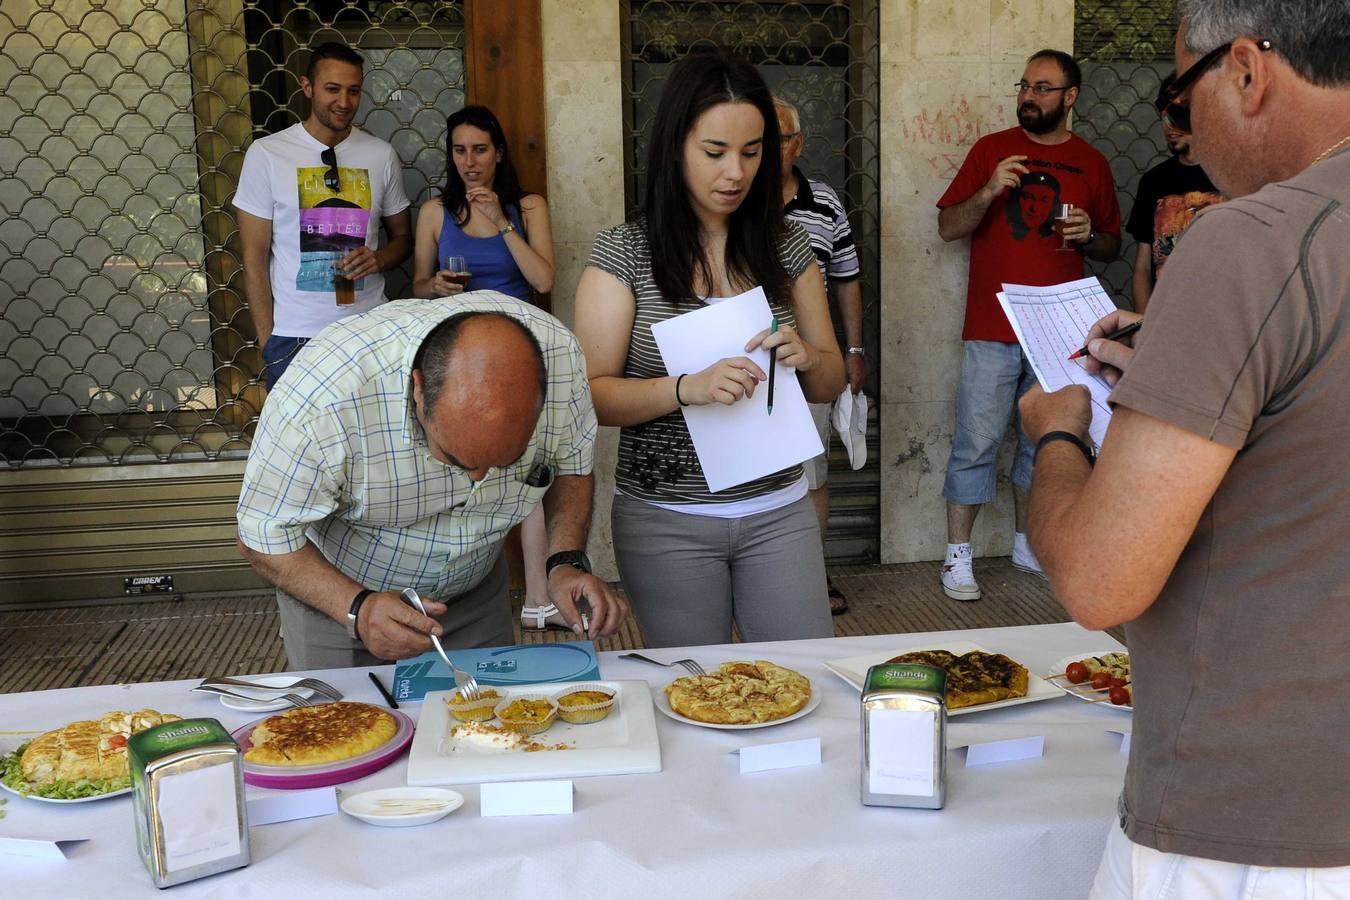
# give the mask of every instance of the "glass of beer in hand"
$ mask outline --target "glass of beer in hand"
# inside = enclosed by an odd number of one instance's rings
[[[351,305],[355,303],[355,286],[354,281],[342,274],[345,257],[336,261],[334,267],[334,287],[337,305]]]
[[[1052,225],[1053,232],[1061,236],[1061,245],[1056,250],[1069,251],[1073,250],[1064,232],[1069,226],[1069,217],[1074,210],[1073,204],[1063,203],[1058,205]]]
[[[471,276],[465,256],[450,255],[443,258],[441,268],[448,273],[447,277],[452,281],[460,285],[466,290]]]

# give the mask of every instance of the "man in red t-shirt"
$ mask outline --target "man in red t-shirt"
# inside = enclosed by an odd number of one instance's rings
[[[1078,98],[1081,72],[1071,55],[1047,48],[1030,57],[1017,88],[1019,126],[981,138],[971,149],[957,175],[939,201],[939,235],[946,241],[972,238],[963,337],[965,345],[952,446],[944,486],[947,503],[947,552],[941,575],[944,593],[956,600],[978,600],[982,594],[973,574],[970,535],[981,506],[995,498],[997,453],[1010,422],[1014,420],[1017,399],[1036,379],[995,296],[1003,284],[1051,285],[1083,277],[1083,256],[1104,262],[1116,258],[1120,245],[1120,210],[1106,157],[1068,130],[1066,116]],[[1017,515],[1013,565],[1028,571],[1041,572],[1026,539],[1023,522],[1032,469],[1032,450],[1017,418],[1018,450],[1012,472]],[[1063,218],[1062,235],[1054,232],[1055,218]],[[1066,218],[1060,214],[1064,203],[1072,206]]]

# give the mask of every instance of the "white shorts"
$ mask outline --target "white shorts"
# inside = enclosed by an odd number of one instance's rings
[[[1129,841],[1118,824],[1113,823],[1100,867],[1094,881],[1089,900],[1331,900],[1335,898],[1350,898],[1350,866],[1330,868],[1299,868],[1254,866],[1157,851]]]

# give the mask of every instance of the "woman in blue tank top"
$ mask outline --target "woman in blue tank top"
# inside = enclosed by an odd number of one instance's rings
[[[554,284],[554,265],[549,212],[543,196],[523,193],[510,160],[506,139],[496,116],[485,106],[467,106],[447,118],[448,147],[445,185],[438,196],[421,204],[416,230],[413,288],[418,297],[450,297],[466,291],[492,290],[530,301],[532,291],[548,293]],[[542,503],[520,525],[526,587],[522,621],[527,628],[565,627],[561,615],[548,598],[545,564],[548,548]],[[451,271],[445,261],[451,257],[463,257],[467,273]]]
[[[468,106],[449,116],[447,123],[448,147],[445,185],[438,196],[421,204],[416,231],[413,293],[422,297],[452,296],[467,290],[495,290],[528,301],[532,290],[546,294],[553,286],[554,268],[550,222],[546,201],[539,195],[522,193],[500,123],[487,107]],[[467,272],[452,272],[444,266],[451,256],[465,259]]]

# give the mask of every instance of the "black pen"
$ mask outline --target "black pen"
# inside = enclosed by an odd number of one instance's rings
[[[391,709],[398,709],[399,705],[389,690],[386,689],[374,672],[368,672],[368,675],[386,701],[388,705]]]
[[[767,414],[771,416],[773,408],[775,375],[777,346],[776,345],[770,349],[769,360],[769,367],[767,395]],[[770,334],[776,333],[778,329],[778,322],[775,316],[771,320]]]
[[[1131,335],[1138,331],[1143,323],[1141,318],[1109,334],[1104,336],[1104,340],[1118,341]],[[1085,345],[1068,357],[1068,360],[1074,360],[1089,355],[1089,348]]]

